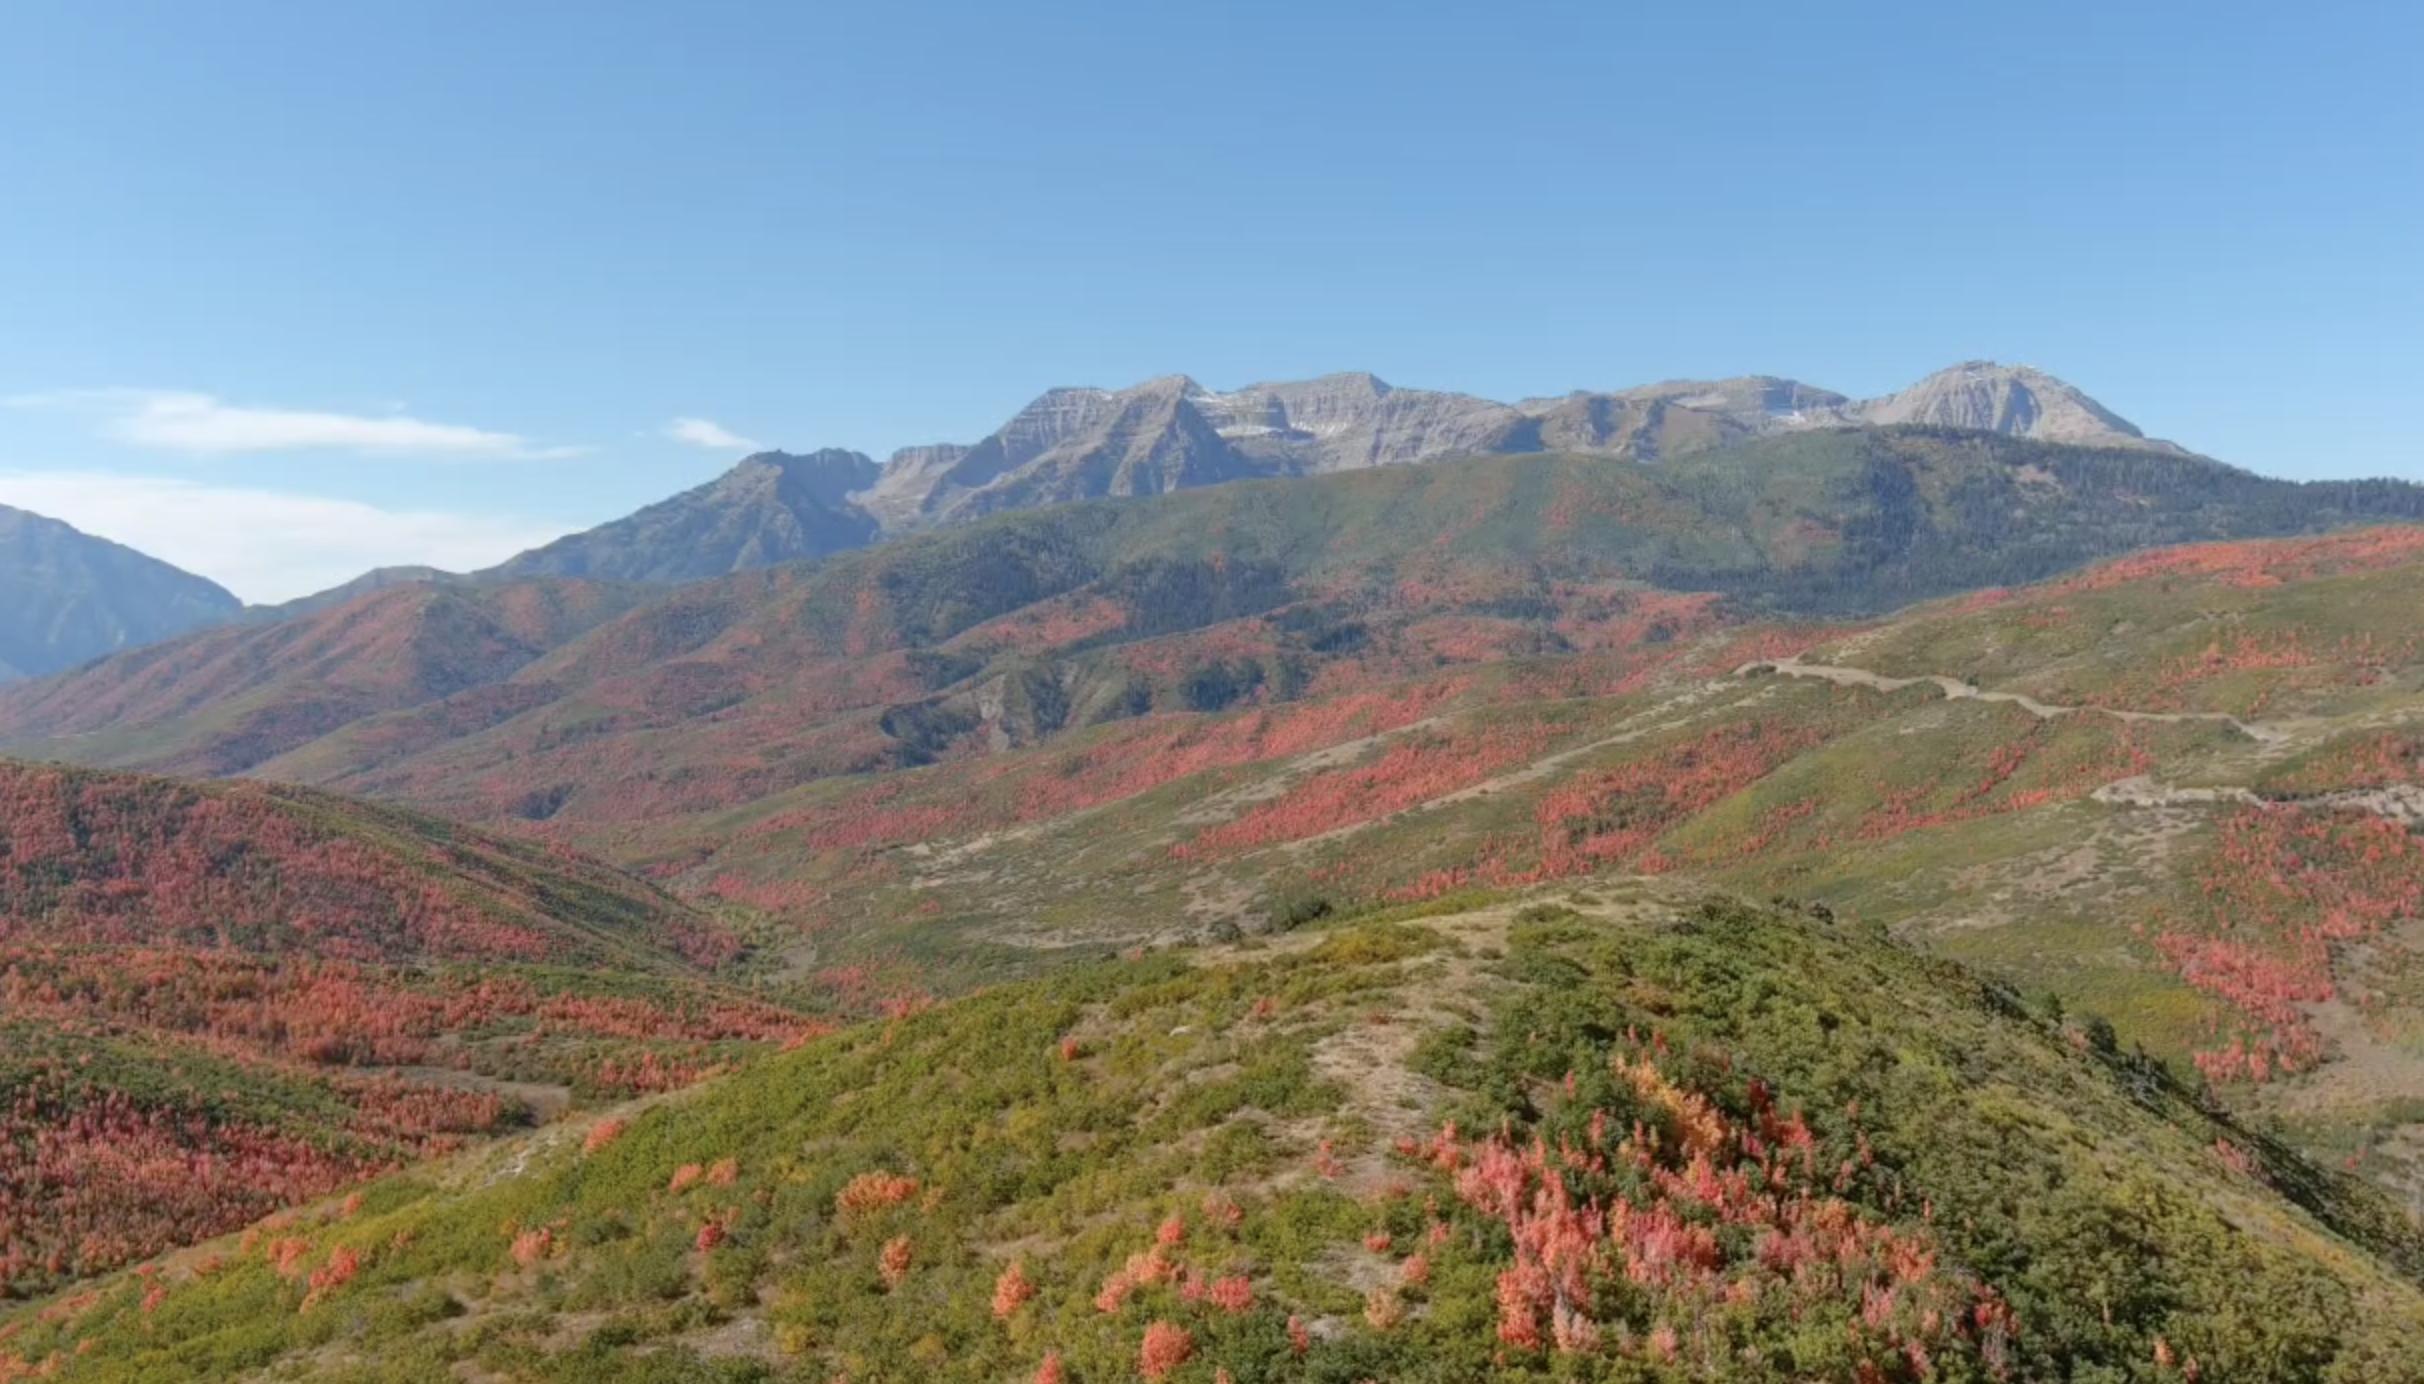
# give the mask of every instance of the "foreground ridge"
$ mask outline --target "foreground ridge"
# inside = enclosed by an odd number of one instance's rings
[[[2043,1378],[2157,1366],[2240,1380],[2395,1377],[2424,1368],[2415,1240],[2368,1192],[2200,1109],[2158,1068],[2022,1011],[2007,994],[1843,924],[1611,879],[1559,894],[1468,901],[1198,954],[1158,954],[971,998],[812,1044],[717,1084],[374,1190],[0,1326],[0,1350],[65,1380],[134,1377],[172,1362],[197,1379],[268,1365],[293,1378],[406,1379],[462,1370],[597,1377],[1005,1378],[1530,1378]],[[2102,1276],[2112,1226],[2140,1238],[2127,1285]]]

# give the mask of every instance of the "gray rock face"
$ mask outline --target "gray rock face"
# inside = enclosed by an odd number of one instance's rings
[[[153,642],[237,616],[242,603],[218,585],[128,548],[84,534],[62,522],[0,506],[0,680],[50,674],[115,651]]]
[[[1368,374],[1340,374],[1308,381],[1257,384],[1229,393],[1210,391],[1186,376],[1163,377],[1123,390],[1056,388],[1037,399],[990,438],[963,450],[923,448],[901,454],[862,500],[890,531],[1015,508],[1093,497],[1137,495],[1258,476],[1299,475],[1411,462],[1444,455],[1537,450],[1536,429],[1521,412],[1504,404],[1453,393],[1397,389]]]
[[[921,502],[972,449],[958,444],[936,444],[899,449],[884,465],[874,483],[851,498],[887,531],[914,523]]]
[[[1413,462],[1436,456],[1528,450],[1533,431],[1522,413],[1506,405],[1464,394],[1396,388],[1368,373],[1347,373],[1307,381],[1254,384],[1233,393],[1202,395],[1198,405],[1215,419],[1224,437],[1241,446],[1267,448],[1287,455],[1291,473],[1315,473]]]
[[[1714,381],[1672,381],[1608,393],[1580,392],[1559,398],[1529,400],[1518,406],[1538,422],[1542,446],[1549,450],[1602,452],[1643,462],[1714,448],[1779,431],[1838,423],[1838,410],[1849,402],[1844,396],[1781,377],[1750,376]]]
[[[1540,421],[1542,445],[1553,450],[1601,451],[1642,461],[1720,446],[1753,437],[1810,428],[1912,424],[1954,427],[2075,445],[2135,447],[2179,453],[2177,445],[2146,438],[2139,429],[2074,387],[2032,367],[1972,361],[1938,372],[1900,392],[1860,401],[1788,379],[1756,375],[1716,381],[1677,381],[1607,393],[1579,393],[1556,399],[1529,400],[1519,406]]]
[[[1120,391],[1058,389],[1037,400],[997,433],[969,449],[919,501],[918,514],[923,520],[943,520],[1084,498],[1143,495],[1266,473],[1226,443],[1199,403],[1206,393],[1192,379],[1171,375]]]
[[[801,456],[771,451],[746,458],[721,478],[617,520],[520,555],[480,575],[494,577],[562,576],[624,581],[671,582],[695,580],[748,568],[811,558],[866,544],[879,533],[874,517],[849,497],[877,482],[881,468],[859,452],[827,450]]]
[[[2171,443],[2147,439],[2138,428],[2066,382],[2032,367],[1972,360],[1940,371],[1897,393],[1852,405],[1846,414],[1851,421],[1880,425],[1911,423],[1955,427],[2079,445],[2136,446],[2178,453],[2184,450]]]

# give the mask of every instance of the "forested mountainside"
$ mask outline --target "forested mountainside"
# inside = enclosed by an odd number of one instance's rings
[[[977,736],[929,766],[825,779],[747,805],[546,824],[689,894],[765,911],[816,938],[833,986],[874,975],[949,991],[1147,940],[1182,942],[1331,910],[1616,871],[1675,875],[1821,901],[2091,1014],[2307,1148],[2411,1195],[2424,1190],[2424,1153],[2407,1095],[2424,1079],[2408,921],[2423,910],[2416,738],[2424,733],[2424,658],[2402,597],[2424,578],[2424,528],[2399,528],[2138,554],[2035,586],[1971,593],[1878,621],[1726,625],[1689,606],[1630,606],[1570,618],[1556,652],[1518,615],[1412,622],[1343,656],[1291,698],[1253,691],[1215,709],[1150,711],[1018,746]]]
[[[2391,484],[2293,485],[2158,451],[2086,451],[1959,431],[1873,430],[1793,434],[1649,469],[1572,456],[1531,456],[1387,469],[1050,509],[640,598],[630,586],[400,587],[264,629],[213,632],[0,695],[0,744],[23,753],[174,772],[248,772],[400,798],[478,819],[570,817],[735,804],[820,777],[917,763],[974,734],[1019,741],[1144,710],[1221,705],[1264,685],[1289,696],[1379,631],[1455,617],[1528,627],[1532,651],[1554,652],[1558,626],[1624,609],[1690,609],[1690,621],[1876,612],[1931,595],[2038,577],[2156,542],[2302,531],[2424,512],[2424,491]]]

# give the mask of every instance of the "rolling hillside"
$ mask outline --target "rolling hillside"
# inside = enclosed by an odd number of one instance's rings
[[[353,961],[521,961],[677,969],[684,953],[713,958],[731,947],[712,919],[614,870],[540,844],[508,840],[405,811],[339,800],[306,790],[247,782],[207,784],[0,761],[0,940],[77,944],[172,946]]]
[[[1920,961],[1858,927],[1617,881],[1578,892],[1457,904],[1234,948],[1115,961],[816,1042],[689,1094],[384,1183],[0,1325],[0,1361],[57,1380],[297,1378],[1156,1380],[2166,1379],[2353,1380],[2415,1377],[2424,1330],[2418,1239],[2370,1192],[2202,1109],[2163,1072],[1952,967]]]
[[[94,764],[200,775],[237,773],[369,715],[453,698],[516,697],[498,689],[542,653],[640,603],[638,591],[589,583],[543,580],[494,588],[404,580],[332,605],[308,604],[287,618],[231,624],[134,651],[68,677],[25,687],[7,715],[43,739],[57,740],[57,756]]]
[[[2411,1197],[2424,1197],[2424,1134],[2411,1101],[2424,1076],[2413,921],[2424,909],[2416,741],[2424,729],[2424,658],[2405,614],[2424,569],[2424,530],[2398,528],[2275,542],[2197,546],[2118,560],[2039,585],[1952,598],[1885,621],[1735,626],[1639,606],[1572,623],[1565,650],[1543,652],[1517,623],[1456,626],[1467,661],[1435,661],[1403,632],[1376,636],[1292,698],[1249,697],[1219,710],[1163,710],[904,771],[823,780],[735,809],[554,827],[685,892],[771,912],[816,941],[815,987],[845,994],[870,968],[891,983],[955,989],[1134,944],[1257,932],[1288,916],[1620,869],[1699,878],[1822,901],[2112,1023],[2120,1034],[2295,1141]]]
[[[674,1087],[732,1063],[751,1046],[800,1038],[819,1024],[706,979],[705,968],[734,961],[742,944],[720,919],[561,847],[510,841],[405,812],[260,784],[205,784],[0,762],[0,1296],[42,1289],[228,1229],[398,1165],[588,1103]]]

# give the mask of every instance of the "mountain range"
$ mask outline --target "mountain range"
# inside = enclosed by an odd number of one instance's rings
[[[1504,404],[1467,395],[1396,387],[1366,373],[1214,392],[1181,375],[1120,390],[1057,389],[1039,398],[994,434],[971,447],[923,446],[897,454],[857,501],[889,532],[1008,509],[1094,497],[1151,494],[1248,477],[1319,474],[1463,455],[1569,452],[1653,461],[1777,433],[1829,427],[1921,423],[2078,444],[2180,450],[2156,441],[2071,386],[2036,369],[1975,361],[1951,367],[1893,395],[1860,401],[1798,382],[1766,376],[1669,383]]]
[[[1323,474],[1462,456],[1564,453],[1652,463],[1781,433],[1917,423],[2065,443],[2177,453],[2063,381],[2037,370],[1978,361],[1951,367],[1896,393],[1864,401],[1775,376],[1677,382],[1503,403],[1455,393],[1395,387],[1364,373],[1214,392],[1181,375],[1120,389],[1066,388],[1048,391],[979,443],[905,447],[884,464],[847,449],[753,454],[708,483],[467,576],[425,567],[379,569],[338,587],[281,604],[247,609],[212,583],[39,517],[0,509],[0,590],[24,593],[0,628],[0,680],[52,673],[98,655],[222,621],[261,623],[327,608],[386,587],[494,582],[545,576],[666,585],[819,557],[994,513],[1095,498],[1132,497],[1249,479]]]
[[[1906,424],[1945,426],[2055,442],[2180,453],[2176,445],[2154,440],[2071,385],[2035,369],[1976,361],[1951,367],[1894,394],[1864,401],[1775,376],[1682,382],[1502,403],[1457,393],[1401,388],[1357,372],[1215,392],[1184,376],[1168,376],[1123,389],[1051,389],[974,445],[937,444],[902,449],[883,464],[846,450],[752,455],[721,478],[632,515],[519,556],[482,576],[552,575],[642,581],[694,579],[753,566],[819,557],[889,537],[1012,510],[1090,499],[1157,494],[1247,479],[1324,474],[1463,456],[1561,452],[1649,463],[1777,434],[1831,428]]]
[[[0,693],[0,748],[176,774],[252,773],[407,799],[473,818],[613,815],[738,802],[831,774],[920,762],[976,718],[1014,738],[1211,697],[1212,659],[1181,658],[1166,676],[1137,683],[1104,654],[1299,603],[1367,622],[1399,583],[1476,582],[1498,603],[1571,601],[1560,583],[1635,582],[1722,599],[1734,614],[1862,615],[1982,583],[2026,581],[2148,544],[2301,532],[2361,521],[2424,517],[2424,489],[2398,484],[2283,483],[2168,450],[2074,448],[1981,432],[1905,427],[1790,431],[1653,465],[1611,465],[1602,454],[1534,454],[1367,468],[1038,508],[919,532],[812,563],[760,567],[677,586],[545,577],[405,581],[273,622],[219,626]],[[1089,659],[1032,667],[1020,622],[1061,620],[1087,609]],[[1316,648],[1253,676],[1311,679],[1327,657]],[[768,470],[752,463],[749,505],[766,501]],[[617,552],[637,552],[641,528],[613,528]]]

